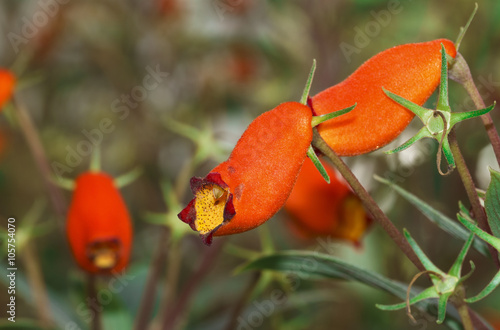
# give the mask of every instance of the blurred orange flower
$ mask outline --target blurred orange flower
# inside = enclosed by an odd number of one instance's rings
[[[130,217],[125,204],[111,177],[104,173],[85,172],[78,177],[68,215],[67,226],[67,234],[74,257],[81,268],[90,273],[108,274],[121,271],[128,265],[132,240],[132,227]]]
[[[327,184],[310,159],[306,159],[297,180],[295,187],[286,203],[285,208],[291,216],[290,223],[295,232],[302,236],[309,238],[320,236],[327,236],[351,241],[358,244],[371,221],[357,196],[353,193],[345,182],[338,178],[336,172],[326,163],[322,162],[330,177],[331,183]]]
[[[9,71],[4,69],[0,69],[0,109],[2,108],[5,103],[11,99],[13,93],[16,80],[15,76]]]

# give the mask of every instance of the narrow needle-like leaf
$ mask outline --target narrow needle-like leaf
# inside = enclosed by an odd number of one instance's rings
[[[425,108],[424,108],[419,105],[391,92],[382,87],[382,88],[386,95],[392,99],[394,101],[411,111],[421,119],[425,126],[424,118],[425,114],[430,110]]]
[[[484,298],[497,288],[497,287],[500,283],[500,272],[498,272],[486,287],[486,288],[482,290],[479,294],[473,297],[465,299],[465,302],[470,303],[474,303]]]
[[[463,263],[464,260],[474,239],[474,235],[472,232],[464,245],[458,256],[448,273],[451,277],[452,276],[459,278],[461,277],[461,271]]]
[[[316,61],[317,60],[313,59],[313,63],[307,80],[301,99],[300,98],[300,103],[306,105],[313,79],[316,67]]]
[[[129,172],[114,179],[114,181],[115,185],[119,188],[121,188],[131,183],[137,179],[142,173],[142,169],[138,167]]]
[[[452,113],[450,123],[450,127],[454,126],[458,122],[476,117],[486,114],[494,108],[496,104],[496,100],[493,104],[486,108],[478,110],[468,111],[462,112]]]
[[[444,321],[446,314],[447,303],[449,298],[453,293],[454,292],[443,293],[439,298],[438,307],[438,316],[437,323],[440,324]]]
[[[470,221],[466,217],[459,213],[457,215],[458,220],[473,233],[489,244],[499,251],[500,251],[500,239],[493,236],[489,234],[482,230]]]
[[[446,275],[438,268],[434,264],[426,255],[419,246],[406,229],[404,229],[404,235],[412,248],[417,255],[419,259],[422,263],[426,269],[442,275]]]
[[[341,110],[330,112],[330,113],[318,116],[313,116],[311,123],[311,126],[314,127],[326,121],[340,116],[349,112],[355,108],[357,104],[356,102],[353,106]]]
[[[437,109],[443,111],[450,111],[448,96],[448,68],[447,64],[446,51],[443,44],[441,44],[441,73],[439,89],[439,93],[437,105]]]
[[[384,152],[387,154],[391,154],[399,152],[404,150],[408,148],[416,142],[421,139],[427,137],[432,138],[432,134],[428,131],[427,127],[424,126],[418,133],[403,144],[400,146],[394,149],[387,151]]]
[[[411,305],[423,300],[433,298],[438,298],[439,296],[434,286],[431,286],[418,294],[409,301]],[[401,309],[407,307],[407,303],[403,301],[403,303],[391,305],[386,305],[376,304],[376,307],[382,310],[387,310],[389,311]]]
[[[328,174],[326,170],[317,156],[312,146],[310,146],[307,152],[307,155],[311,160],[322,176],[327,183],[330,183],[330,179]]]

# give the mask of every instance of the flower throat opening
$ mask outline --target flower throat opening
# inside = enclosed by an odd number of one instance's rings
[[[196,214],[195,226],[197,231],[201,234],[206,234],[214,230],[224,222],[224,212],[227,200],[229,195],[228,191],[215,184],[206,184],[196,192],[196,200],[195,204]]]

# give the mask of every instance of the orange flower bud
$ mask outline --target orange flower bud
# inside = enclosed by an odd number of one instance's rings
[[[4,69],[0,69],[0,111],[1,109],[5,103],[11,99],[13,93],[16,80],[15,76],[9,71]]]
[[[104,173],[86,172],[78,177],[68,215],[67,226],[67,235],[74,256],[80,267],[90,273],[109,274],[113,272],[119,272],[125,268],[129,261],[132,239],[132,227],[130,217],[125,204],[111,177]]]
[[[371,221],[365,211],[359,198],[353,193],[345,182],[338,178],[334,170],[327,164],[322,162],[330,177],[330,185],[324,180],[310,159],[306,160],[299,174],[298,178],[290,196],[285,205],[285,209],[292,217],[292,226],[302,236],[309,238],[320,236],[328,236],[333,238],[346,239],[358,244]]]
[[[256,118],[249,126],[236,145],[228,160],[217,166],[204,179],[193,177],[191,181],[191,188],[195,198],[178,215],[181,220],[189,224],[193,230],[198,231],[207,246],[211,243],[213,235],[218,236],[239,233],[255,228],[273,216],[285,203],[292,189],[309,147],[312,140],[312,130],[311,126],[312,114],[310,108],[297,102],[286,102]]]
[[[345,108],[357,102],[357,107],[350,112],[337,118],[332,119],[318,126],[319,133],[331,148],[340,156],[352,156],[373,151],[385,145],[395,139],[406,127],[413,118],[414,114],[389,98],[384,92],[382,87],[417,104],[423,105],[439,84],[441,64],[441,43],[445,46],[448,55],[456,57],[456,50],[454,44],[445,38],[428,42],[400,45],[381,52],[368,60],[344,81],[317,94],[308,101],[315,115],[321,115]]]

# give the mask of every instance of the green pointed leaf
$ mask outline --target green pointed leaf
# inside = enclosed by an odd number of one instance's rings
[[[450,112],[450,109],[448,97],[448,68],[447,64],[446,51],[443,44],[441,44],[441,73],[440,78],[439,93],[437,105],[437,110],[445,111]]]
[[[456,238],[467,241],[470,233],[456,222],[452,219],[446,216],[423,201],[411,193],[387,180],[375,175],[374,177],[376,180],[389,186],[400,195],[414,206],[432,222],[444,231]],[[489,250],[485,243],[479,240],[474,240],[472,247],[485,256],[489,256]]]
[[[405,229],[404,228],[403,233],[405,237],[415,253],[426,269],[442,275],[445,275],[426,255],[415,240],[412,237],[409,232]]]
[[[96,145],[93,150],[91,158],[90,167],[90,171],[95,173],[100,172],[101,168],[101,158],[100,145]]]
[[[194,127],[175,120],[169,117],[163,121],[166,127],[166,128],[175,133],[185,137],[191,140],[196,143],[198,141],[202,134],[200,130]]]
[[[136,168],[127,173],[116,178],[114,180],[115,185],[119,188],[121,188],[131,183],[137,179],[142,173],[142,169],[138,167],[136,167]]]
[[[394,149],[387,151],[384,152],[387,154],[391,154],[399,152],[404,150],[408,148],[416,142],[421,139],[426,137],[431,138],[433,138],[432,134],[430,133],[428,129],[424,126],[418,133],[400,146]]]
[[[488,107],[483,109],[470,111],[453,113],[451,114],[450,127],[454,126],[456,123],[469,119],[481,116],[489,112],[495,107],[496,103],[496,100],[492,105]]]
[[[476,235],[489,244],[499,251],[500,251],[500,239],[493,236],[480,229],[477,225],[474,224],[472,219],[470,217],[462,215],[463,214],[458,213],[457,216],[458,220],[467,228]]]
[[[496,289],[500,283],[500,272],[498,272],[486,287],[477,295],[473,297],[465,299],[465,302],[470,303],[474,303],[484,298]]]
[[[285,272],[292,272],[300,276],[309,277],[312,275],[318,278],[324,278],[354,280],[391,293],[403,299],[406,297],[406,286],[398,282],[389,279],[377,273],[354,266],[338,258],[325,254],[306,251],[287,251],[273,254],[274,255],[264,256],[245,265],[241,270],[273,270]]]
[[[460,278],[457,284],[457,285],[467,280],[472,275],[476,268],[474,263],[471,259],[470,261],[470,265],[471,269],[470,269],[469,273],[468,273]]]
[[[240,268],[242,271],[255,270],[268,270],[279,271],[285,273],[292,273],[303,279],[308,279],[314,276],[315,278],[338,279],[342,279],[356,281],[392,294],[401,299],[406,301],[407,291],[407,285],[401,283],[387,278],[375,272],[364,269],[346,262],[338,258],[325,254],[309,251],[287,251],[268,255],[252,261]],[[415,307],[425,311],[434,316],[437,305],[435,300],[423,300],[416,303]],[[447,324],[457,324],[458,320],[454,315],[447,315],[445,322]],[[410,292],[411,300],[419,293],[418,289],[412,288]]]
[[[463,228],[450,218],[449,218],[440,212],[436,210],[414,195],[387,180],[384,179],[378,176],[373,177],[378,181],[390,186],[398,193],[417,208],[434,223],[454,237],[464,240],[469,240],[469,233]],[[489,255],[486,245],[480,241],[476,241],[474,244],[475,249],[485,255]]]
[[[469,211],[466,206],[461,202],[463,201],[460,201],[458,202],[460,213],[464,216],[470,217],[470,215]]]
[[[438,308],[438,317],[437,322],[438,324],[442,324],[445,318],[446,314],[447,304],[448,300],[453,293],[454,292],[451,292],[443,294],[439,297]]]
[[[52,176],[50,178],[51,183],[59,187],[70,191],[74,190],[75,186],[75,181],[72,179],[65,178],[61,176],[56,176],[58,177]]]
[[[321,162],[317,156],[312,146],[312,144],[307,151],[307,155],[311,160],[324,179],[327,183],[330,183],[330,179],[328,174],[326,170]]]
[[[492,233],[495,237],[500,238],[500,173],[490,168],[491,181],[489,185],[486,193],[485,206],[486,211],[489,225],[491,229]]]
[[[376,304],[375,306],[379,309],[385,311],[391,311],[400,310],[406,308],[407,305],[406,302],[404,302],[402,303],[390,305]]]
[[[301,103],[305,105],[307,104],[307,100],[309,95],[310,88],[312,84],[313,79],[316,67],[316,61],[317,60],[313,59],[313,63],[307,80],[302,96],[300,102]]]
[[[461,277],[461,271],[463,263],[464,260],[474,239],[474,235],[475,234],[471,233],[467,241],[461,250],[454,263],[450,269],[448,273],[451,277],[452,276],[459,278]]]
[[[448,164],[448,166],[450,169],[454,169],[456,166],[452,151],[451,150],[449,143],[447,135],[444,139],[442,148],[443,150],[443,154],[444,154]]]
[[[317,278],[342,279],[356,281],[367,285],[390,293],[404,300],[406,299],[407,290],[407,286],[399,282],[391,280],[375,272],[364,269],[348,263],[338,258],[325,254],[307,251],[285,251],[262,257],[252,261],[241,267],[241,271],[254,270],[271,270],[285,272],[292,272],[300,277],[307,278],[313,276]],[[428,303],[420,302],[417,307],[427,309]],[[412,288],[411,293],[412,297],[418,294],[416,290]]]
[[[315,127],[320,124],[328,120],[338,117],[347,113],[353,110],[357,105],[357,103],[356,102],[353,106],[336,111],[331,112],[323,115],[317,116],[313,116],[311,124],[312,127]]]
[[[429,111],[434,111],[425,108],[404,98],[389,91],[382,87],[382,88],[386,95],[392,99],[392,100],[401,105],[407,109],[411,111],[421,119],[425,126],[425,123],[424,118]]]
[[[439,295],[436,290],[434,286],[431,286],[418,294],[411,299],[410,300],[410,305],[412,305],[423,300],[428,299],[435,298],[439,298]],[[406,301],[402,303],[393,305],[386,305],[376,304],[376,307],[382,310],[386,310],[389,311],[401,309],[405,308],[407,306]]]

